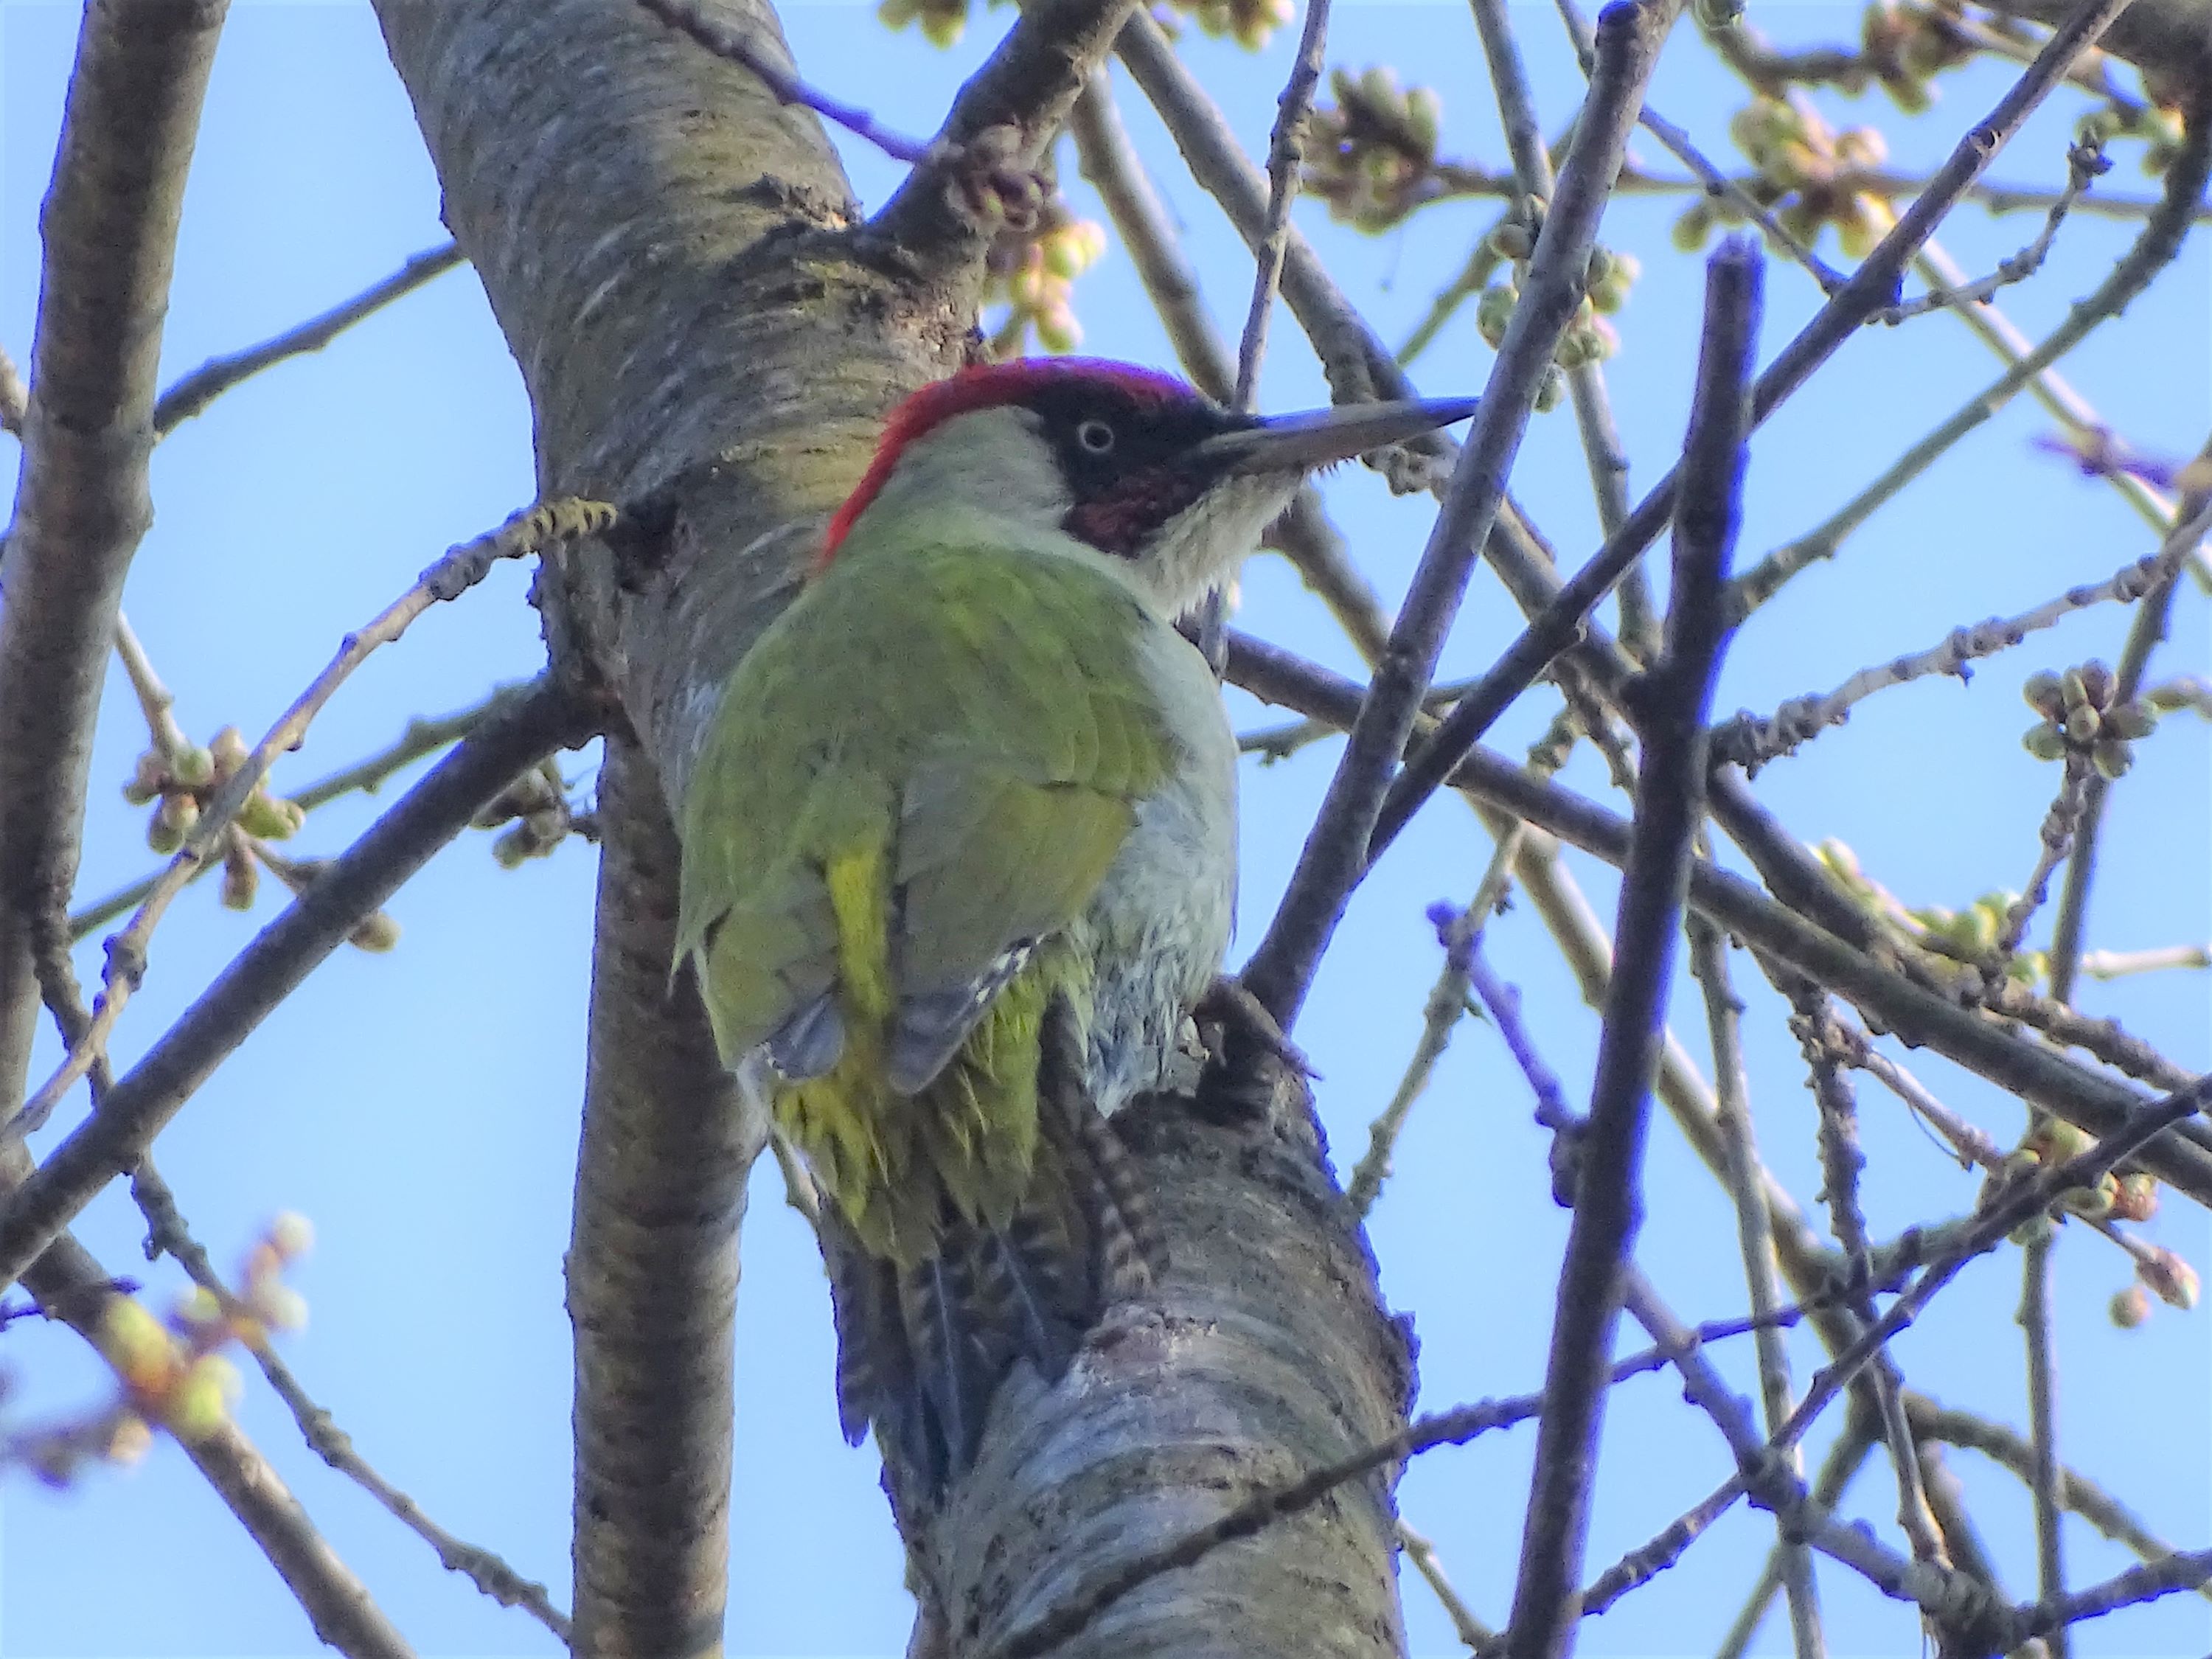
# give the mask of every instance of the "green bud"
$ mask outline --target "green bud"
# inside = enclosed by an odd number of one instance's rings
[[[242,805],[235,821],[248,834],[263,839],[284,840],[295,834],[304,823],[305,809],[289,799],[271,796],[257,788]]]
[[[169,768],[170,775],[179,784],[189,788],[202,787],[213,781],[217,772],[217,760],[209,749],[191,744],[171,758]]]
[[[228,1417],[229,1406],[238,1393],[238,1374],[227,1360],[217,1355],[205,1355],[195,1363],[169,1394],[162,1410],[163,1423],[179,1440],[189,1444],[203,1441],[221,1431]]]
[[[1547,413],[1558,407],[1566,394],[1567,382],[1565,374],[1556,364],[1547,365],[1538,386],[1534,406],[1538,413]]]
[[[1492,229],[1488,240],[1492,249],[1503,258],[1523,261],[1533,253],[1534,239],[1528,227],[1516,219],[1508,218],[1502,221]]]
[[[380,910],[370,916],[349,935],[349,942],[362,951],[375,953],[386,952],[395,948],[401,936],[400,926],[388,914]]]
[[[1699,251],[1709,238],[1714,222],[1713,211],[1702,204],[1689,208],[1676,219],[1670,232],[1670,240],[1678,252],[1690,253]]]
[[[130,805],[141,805],[151,803],[172,781],[168,766],[160,753],[149,749],[137,757],[132,776],[123,787],[124,798]]]
[[[2054,762],[2063,758],[2067,747],[2064,736],[2053,723],[2046,720],[2032,726],[2023,736],[2022,744],[2028,752],[2039,761]]]
[[[2152,1310],[2149,1298],[2141,1285],[2131,1284],[2113,1295],[2108,1306],[2108,1315],[2113,1325],[2123,1329],[2137,1328],[2147,1321]]]
[[[258,867],[254,858],[238,843],[235,837],[228,837],[233,844],[226,849],[220,892],[221,902],[227,908],[246,912],[252,908],[258,890]]]
[[[2140,702],[2132,700],[2107,708],[2102,718],[2103,731],[2114,738],[2125,740],[2140,739],[2151,734],[2157,724],[2157,714]]]
[[[216,776],[226,777],[232,775],[245,763],[251,751],[238,727],[228,726],[218,732],[210,745],[210,757]]]
[[[2124,775],[2132,766],[2132,749],[2124,740],[2101,739],[2091,746],[2090,756],[2092,763],[2098,773],[2108,781],[2115,781]]]
[[[1517,289],[1510,283],[1495,283],[1485,289],[1478,298],[1476,307],[1476,327],[1482,338],[1494,349],[1501,343],[1518,299]]]
[[[2022,686],[2022,696],[2030,706],[2048,718],[2056,719],[2063,712],[2064,702],[2060,676],[2046,669],[2031,675]]]

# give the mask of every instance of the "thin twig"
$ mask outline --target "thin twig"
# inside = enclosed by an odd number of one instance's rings
[[[153,423],[156,434],[165,435],[183,422],[199,415],[220,395],[261,371],[292,357],[319,350],[353,325],[465,261],[458,245],[451,242],[412,256],[392,274],[353,298],[258,344],[232,355],[213,358],[180,378],[162,393],[154,407]]]
[[[1199,292],[1197,275],[1182,252],[1174,228],[1121,122],[1107,71],[1095,70],[1069,119],[1084,176],[1099,193],[1185,372],[1199,389],[1224,404],[1235,398],[1236,370],[1226,348],[1215,334]],[[1388,625],[1372,586],[1353,564],[1316,489],[1307,483],[1270,530],[1266,543],[1290,560],[1308,587],[1319,595],[1364,657],[1378,655],[1387,639]]]
[[[292,1592],[319,1638],[349,1659],[414,1659],[414,1652],[356,1575],[350,1570],[252,1441],[226,1415],[207,1434],[176,1442]],[[125,1293],[72,1235],[64,1232],[26,1275],[28,1286],[44,1308],[100,1348],[101,1327],[114,1297]],[[19,1146],[0,1154],[0,1163],[13,1166],[0,1180],[0,1196],[5,1196],[26,1159]]]
[[[1830,1209],[1832,1231],[1844,1256],[1846,1279],[1854,1287],[1850,1305],[1863,1328],[1875,1319],[1865,1215],[1859,1199],[1859,1182],[1866,1161],[1860,1146],[1856,1094],[1826,1035],[1832,1020],[1826,993],[1808,981],[1796,981],[1789,988],[1794,1011],[1790,1026],[1802,1045],[1819,1111],[1818,1145],[1823,1196]],[[1950,1558],[1929,1503],[1911,1430],[1905,1415],[1898,1379],[1879,1364],[1874,1368],[1873,1386],[1898,1486],[1898,1522],[1911,1546],[1915,1560],[1950,1565]]]
[[[1917,1437],[1968,1448],[1996,1462],[2025,1483],[2033,1480],[2034,1453],[2030,1443],[2005,1425],[1958,1409],[1943,1407],[1924,1396],[1909,1393],[1905,1395],[1908,1415]],[[2057,1495],[2063,1508],[2147,1561],[2172,1555],[2172,1547],[2148,1529],[2130,1510],[2084,1474],[2062,1467],[2057,1472]],[[2199,1589],[2200,1595],[2212,1601],[2212,1583]]]
[[[148,1157],[131,1172],[132,1196],[148,1224],[147,1249],[149,1259],[163,1252],[175,1259],[195,1284],[213,1296],[240,1330],[251,1333],[244,1340],[267,1381],[290,1411],[305,1442],[332,1469],[357,1483],[392,1515],[430,1545],[444,1567],[469,1577],[479,1590],[502,1606],[520,1607],[538,1620],[565,1646],[570,1640],[569,1621],[553,1607],[544,1587],[524,1577],[495,1553],[457,1539],[429,1519],[407,1494],[394,1486],[355,1451],[349,1436],[307,1393],[259,1329],[261,1322],[240,1304],[182,1217],[173,1192]]]
[[[854,134],[896,160],[915,166],[931,157],[933,146],[885,127],[866,110],[835,99],[806,83],[786,65],[775,61],[765,44],[753,33],[721,18],[708,15],[696,0],[636,0],[643,9],[723,59],[742,66],[760,79],[781,105],[803,106]]]
[[[2124,8],[2129,0],[2084,0],[1988,118],[1970,131],[1922,193],[1844,285],[1760,375],[1753,394],[1753,424],[1763,422],[1871,316],[1893,300],[1902,271],[1913,253],[2075,61]],[[1419,751],[1408,756],[1376,819],[1366,856],[1376,857],[1507,706],[1580,635],[1589,613],[1667,525],[1673,511],[1678,477],[1671,471],[1636,507],[1627,520],[1564,586],[1553,604],[1527,629]]]
[[[2088,780],[2075,823],[2071,854],[2054,920],[2048,957],[2051,993],[2055,1000],[2069,1003],[2087,925],[2088,898],[2094,873],[2104,810],[2112,781],[2098,774]],[[2179,574],[2178,570],[2146,596],[2132,623],[2113,674],[2112,706],[2136,700],[2153,654],[2166,638]],[[2212,503],[2212,489],[2187,491],[2176,511],[2177,519],[2194,519]],[[2198,452],[2199,460],[2212,461],[2212,438]]]
[[[1324,61],[1330,0],[1306,0],[1304,22],[1270,137],[1267,161],[1268,203],[1250,301],[1237,352],[1237,374],[1231,407],[1246,412],[1256,407],[1256,383],[1266,346],[1268,322],[1282,274],[1288,238],[1290,210],[1297,190],[1308,122]]]
[[[1876,1443],[1880,1431],[1872,1412],[1854,1410],[1826,1455],[1810,1490],[1813,1501],[1833,1510]],[[1787,1544],[1776,1544],[1739,1613],[1715,1650],[1715,1659],[1743,1659],[1764,1618],[1766,1607],[1784,1580]]]
[[[1842,995],[1905,1042],[1930,1048],[2021,1097],[2094,1133],[2108,1134],[2140,1121],[2151,1103],[2131,1089],[2034,1042],[1900,973],[1890,962],[1819,927],[1743,879],[1700,860],[1692,866],[1691,905],[1761,953],[1772,956]],[[1538,781],[1504,757],[1478,747],[1463,759],[1449,781],[1474,798],[1617,866],[1626,856],[1631,828],[1626,820],[1570,790]],[[1230,681],[1257,696],[1342,727],[1356,718],[1362,689],[1310,661],[1232,630],[1228,634]],[[2201,1203],[2212,1204],[2212,1133],[2185,1121],[2173,1134],[2155,1137],[2136,1155],[2143,1166]],[[2012,987],[1993,994],[1992,1009],[2010,1018],[2046,1020],[2040,1000],[2022,996],[2016,1012]],[[2090,1033],[2069,1034],[2066,1040],[2087,1048]]]
[[[1967,677],[1971,662],[2003,651],[2080,610],[2106,602],[2134,603],[2170,579],[2212,526],[2212,504],[2168,537],[2156,552],[2124,567],[2100,583],[2081,585],[2012,618],[1994,617],[1954,631],[1934,647],[1861,670],[1832,691],[1791,699],[1765,717],[1742,714],[1715,729],[1714,762],[1743,766],[1748,771],[1795,750],[1828,727],[1844,723],[1855,705],[1881,690],[1935,675]]]
[[[2116,316],[2177,257],[2212,167],[2212,106],[2189,125],[2187,141],[2167,170],[2166,192],[2136,240],[2095,290],[2070,307],[2064,322],[1907,451],[1876,479],[1814,530],[1777,550],[1746,574],[1743,597],[1749,605],[1769,595],[1796,571],[1834,554],[1844,539],[1961,439],[1988,421],[2025,386],[2029,385],[2106,319]]]
[[[107,941],[107,966],[92,1027],[48,1079],[0,1133],[33,1133],[101,1051],[125,1005],[143,976],[149,939],[171,902],[199,870],[217,857],[224,832],[279,754],[298,747],[315,715],[369,653],[400,637],[414,620],[436,603],[457,599],[483,579],[495,562],[544,552],[604,529],[613,521],[613,509],[600,503],[570,498],[542,505],[512,516],[499,530],[454,548],[425,571],[410,589],[362,629],[348,635],[329,665],[275,724],[202,810],[184,845],[157,881],[125,929]]]
[[[1496,1633],[1474,1614],[1455,1589],[1444,1571],[1432,1541],[1401,1520],[1397,1522],[1398,1540],[1405,1555],[1428,1585],[1449,1619],[1459,1640],[1473,1652],[1496,1639]]]
[[[1752,246],[1731,240],[1709,263],[1704,325],[1674,538],[1674,572],[1664,652],[1643,704],[1644,751],[1636,786],[1634,827],[1621,884],[1613,979],[1599,1045],[1586,1133],[1579,1138],[1572,1189],[1573,1215],[1559,1281],[1546,1389],[1509,1630],[1515,1659],[1546,1659],[1564,1650],[1576,1616],[1589,1495],[1604,1408],[1597,1382],[1618,1317],[1620,1290],[1638,1223],[1643,1147],[1679,920],[1703,806],[1707,708],[1728,634],[1721,605],[1739,520],[1753,361],[1761,306],[1763,267]]]
[[[461,738],[484,720],[525,693],[527,684],[520,682],[501,686],[476,705],[445,715],[412,718],[392,744],[295,792],[288,798],[308,811],[352,792],[374,794],[398,771]],[[151,893],[163,873],[156,870],[70,914],[70,939],[77,941],[136,908]],[[211,861],[194,871],[194,881],[218,866]]]
[[[1470,0],[1518,185],[1516,208],[1531,227],[1539,223],[1556,186],[1549,152],[1539,127],[1534,96],[1504,0]],[[1566,375],[1602,534],[1611,534],[1626,516],[1628,462],[1613,415],[1602,365],[1595,360],[1577,363]],[[1657,651],[1657,626],[1649,589],[1640,563],[1626,573],[1618,592],[1622,639],[1639,659],[1649,659]],[[1594,37],[1585,64],[1586,75],[1595,70]]]
[[[1368,861],[1367,847],[1392,768],[1402,754],[1473,566],[1504,501],[1504,484],[1554,348],[1580,301],[1589,250],[1660,44],[1674,15],[1671,0],[1609,10],[1599,33],[1598,66],[1558,192],[1531,259],[1528,277],[1392,638],[1269,930],[1243,970],[1244,981],[1286,1031],[1291,1028],[1323,951]]]
[[[1659,143],[1696,175],[1696,183],[1685,188],[1701,188],[1709,198],[1724,198],[1762,231],[1771,246],[1778,247],[1814,277],[1824,295],[1832,295],[1844,284],[1845,277],[1828,266],[1778,222],[1768,206],[1753,195],[1745,181],[1730,178],[1696,148],[1687,133],[1647,106],[1640,121]],[[1556,7],[1585,73],[1591,61],[1591,27],[1574,0],[1555,0]]]
[[[166,759],[174,759],[190,747],[190,740],[173,714],[174,696],[160,678],[125,614],[118,611],[115,624],[115,647],[147,724],[152,745]]]
[[[1712,1050],[1717,1125],[1728,1155],[1724,1182],[1736,1212],[1739,1249],[1743,1262],[1749,1307],[1754,1317],[1771,1312],[1778,1303],[1772,1221],[1757,1150],[1741,1038],[1741,1003],[1730,983],[1725,937],[1704,917],[1692,917],[1688,929],[1693,971],[1704,995]],[[1790,1611],[1795,1659],[1821,1659],[1826,1649],[1809,1550],[1784,1533],[1776,1542]],[[1796,1401],[1786,1344],[1777,1331],[1761,1329],[1755,1340],[1764,1423],[1770,1434],[1786,1419]],[[1793,1447],[1786,1456],[1789,1473],[1796,1480],[1803,1477],[1802,1451]]]
[[[2039,234],[2027,247],[1999,261],[1991,275],[1964,284],[1932,288],[1929,293],[1891,307],[1880,313],[1878,320],[1890,326],[1941,308],[1965,309],[1990,300],[2003,288],[2030,278],[2040,270],[2067,216],[2093,181],[2110,170],[2111,163],[2095,142],[2078,139],[2068,149],[2069,182],[2051,208]]]
[[[0,1209],[0,1288],[14,1282],[117,1172],[132,1168],[181,1105],[247,1034],[515,775],[549,751],[578,742],[590,731],[586,715],[562,690],[544,684],[485,721],[419,781],[234,960],[181,1017],[107,1092],[95,1115],[71,1132]]]
[[[2045,1219],[2022,1249],[2022,1293],[2016,1316],[2025,1336],[2032,1460],[2029,1484],[2033,1506],[2039,1599],[2047,1600],[2065,1594],[2060,1521],[2059,1463],[2057,1445],[2055,1340],[2052,1322],[2051,1268],[2058,1230]],[[2062,1626],[2046,1638],[2051,1659],[2068,1659],[2069,1644],[2067,1630]]]
[[[1993,971],[2002,972],[2020,949],[2035,913],[2047,899],[2050,879],[2073,844],[2074,834],[2082,812],[2090,779],[2096,774],[2086,757],[2069,754],[2063,765],[2061,785],[2039,828],[2039,857],[2019,896],[2008,905],[1993,950]]]

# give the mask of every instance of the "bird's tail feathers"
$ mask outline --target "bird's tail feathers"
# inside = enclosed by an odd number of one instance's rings
[[[933,1496],[975,1462],[991,1400],[1017,1361],[1026,1361],[1048,1385],[1063,1376],[1084,1336],[1112,1304],[1146,1294],[1165,1259],[1157,1220],[1120,1133],[1093,1107],[1084,1084],[1084,1035],[1067,1002],[1055,996],[1042,1024],[1037,1097],[1041,1132],[1029,1191],[1004,1223],[993,1227],[946,1214],[935,1255],[908,1268],[866,1254],[828,1206],[823,1243],[830,1262],[839,1349],[837,1376],[840,1425],[855,1444],[872,1423],[888,1463],[919,1476]]]

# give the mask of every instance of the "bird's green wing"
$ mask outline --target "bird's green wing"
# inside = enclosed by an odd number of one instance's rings
[[[861,981],[888,984],[894,1004],[889,1047],[894,1085],[908,1093],[939,1070],[1031,946],[1071,925],[1098,889],[1148,795],[1172,766],[1172,739],[1139,661],[1139,630],[1158,626],[1114,580],[1071,558],[958,543],[950,538],[832,566],[750,652],[732,681],[687,801],[682,948],[701,955],[719,1039],[727,1059],[781,1034],[795,1052],[823,1036],[811,1007]],[[872,868],[883,885],[880,927],[857,923],[852,885]]]

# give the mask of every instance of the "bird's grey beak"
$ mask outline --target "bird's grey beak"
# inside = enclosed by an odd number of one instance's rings
[[[1199,465],[1228,474],[1304,471],[1373,452],[1470,417],[1477,405],[1474,398],[1367,403],[1265,418],[1255,426],[1209,437],[1192,451],[1189,458]]]

